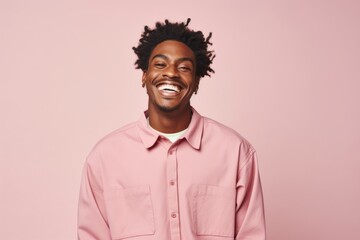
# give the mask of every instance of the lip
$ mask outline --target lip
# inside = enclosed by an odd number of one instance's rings
[[[172,91],[161,90],[157,87],[155,87],[158,92],[162,97],[169,98],[174,98],[181,94],[181,91],[183,90],[178,91],[180,92]]]
[[[160,80],[154,84],[155,87],[160,94],[162,96],[166,98],[173,98],[178,96],[185,88],[185,86],[177,81],[174,81],[166,79],[167,80]],[[177,86],[180,90],[179,92],[171,91],[159,90],[158,86],[166,84]]]
[[[167,84],[177,86],[180,90],[180,91],[184,89],[185,87],[184,85],[176,81],[166,80],[161,80],[159,81],[154,84],[157,89],[160,85]]]
[[[166,98],[174,98],[178,96],[180,94],[177,92],[170,92],[162,90],[158,90],[158,91],[160,94],[162,96]]]

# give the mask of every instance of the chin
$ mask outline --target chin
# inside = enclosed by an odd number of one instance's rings
[[[168,112],[169,113],[174,111],[178,109],[179,109],[179,105],[175,106],[171,106],[157,105],[157,108],[162,111],[164,112]]]

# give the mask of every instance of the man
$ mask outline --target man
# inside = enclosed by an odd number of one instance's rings
[[[227,240],[231,239],[244,240],[265,240],[265,227],[262,192],[259,176],[255,150],[246,140],[233,130],[201,115],[189,104],[192,94],[197,92],[200,78],[214,72],[210,66],[214,57],[213,52],[208,50],[211,34],[205,39],[202,32],[190,30],[188,26],[190,19],[185,23],[171,23],[165,19],[165,23],[157,23],[153,30],[146,26],[138,46],[133,48],[138,57],[135,65],[143,71],[142,84],[146,88],[149,100],[147,109],[138,121],[121,128],[111,133],[98,142],[89,155],[85,164],[80,194],[78,218],[78,240],[108,240],[112,239],[153,240]]]

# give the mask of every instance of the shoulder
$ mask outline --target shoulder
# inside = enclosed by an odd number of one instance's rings
[[[226,136],[235,140],[236,139],[241,140],[239,141],[244,141],[248,142],[242,135],[232,128],[221,123],[217,121],[207,117],[203,117],[204,123],[204,131],[206,131],[209,133],[207,134],[215,135]]]
[[[95,146],[101,146],[113,143],[114,142],[119,141],[123,139],[125,140],[129,138],[135,138],[133,137],[137,136],[137,122],[132,122],[109,133],[99,140]]]
[[[102,152],[107,151],[115,146],[123,145],[132,140],[138,141],[140,140],[138,134],[137,126],[137,122],[132,122],[109,133],[104,136],[99,140],[97,141],[91,150],[88,156],[88,163],[93,158],[101,158]]]
[[[255,150],[251,143],[244,137],[234,129],[208,117],[203,117],[204,125],[204,133],[203,133],[205,138],[210,138],[218,142],[221,144],[235,145],[241,148],[245,151],[249,153],[255,152]]]

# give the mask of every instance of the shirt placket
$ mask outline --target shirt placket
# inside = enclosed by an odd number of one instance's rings
[[[180,221],[179,214],[178,191],[178,184],[177,155],[177,146],[173,146],[168,150],[167,157],[167,170],[168,192],[168,214],[170,221],[170,226],[171,240],[181,240],[180,231]]]

